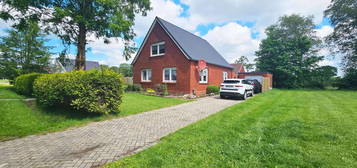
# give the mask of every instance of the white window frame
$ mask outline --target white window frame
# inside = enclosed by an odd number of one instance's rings
[[[199,83],[204,83],[202,84],[207,83],[208,83],[208,75],[209,77],[208,73],[208,69],[207,68],[202,70],[202,74],[203,74],[205,70],[206,71],[205,75],[206,73],[205,77],[206,75],[206,79],[204,82],[203,78],[204,80],[204,75],[201,75],[201,72],[200,75]]]
[[[223,81],[227,79],[228,79],[228,72],[223,72]]]
[[[165,48],[165,52],[166,52],[166,48],[165,43],[164,41],[156,43],[155,43],[150,46],[150,53],[151,57],[157,56],[161,56],[165,54],[166,53],[160,53],[159,46],[163,44],[164,44]],[[154,54],[153,56],[152,49],[153,46],[157,47],[157,54]]]
[[[150,69],[142,69],[141,72],[141,82],[151,82],[152,76],[152,70]],[[147,75],[147,79],[144,79],[144,77],[143,72],[146,71]]]
[[[177,71],[176,67],[167,67],[169,68],[164,68],[163,71],[163,82],[168,83],[176,83],[177,77]],[[169,70],[170,74],[169,72],[169,80],[165,80],[165,70]],[[172,71],[175,70],[176,72],[176,80],[172,80]]]

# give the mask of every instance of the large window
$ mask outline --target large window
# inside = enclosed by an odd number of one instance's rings
[[[208,83],[208,69],[205,69],[201,71],[200,74],[200,79],[199,83]]]
[[[143,69],[141,72],[141,81],[144,82],[150,82],[152,77],[152,73],[151,69]]]
[[[157,56],[164,55],[165,53],[165,42],[158,42],[160,43],[155,43],[151,45],[151,56]]]
[[[174,67],[172,68],[164,68],[163,73],[163,82],[176,82],[176,68]]]
[[[228,77],[228,72],[223,72],[223,80],[226,80]]]

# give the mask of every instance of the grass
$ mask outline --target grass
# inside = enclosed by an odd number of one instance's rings
[[[7,84],[8,86],[9,82],[9,81],[5,79],[0,79],[0,84]]]
[[[11,85],[1,84],[0,85],[0,99],[17,99],[26,98],[23,96],[19,95],[15,93],[13,87]]]
[[[136,93],[126,93],[123,97],[123,102],[121,106],[121,110],[119,114],[105,115],[90,114],[81,112],[74,112],[73,110],[61,108],[44,108],[37,106],[35,101],[9,100],[1,100],[5,98],[20,98],[22,97],[13,92],[11,86],[5,87],[1,86],[0,88],[0,140],[6,140],[29,135],[63,130],[70,127],[83,125],[90,122],[98,121],[120,117],[165,107],[187,102],[189,100],[148,96]]]
[[[162,139],[160,143],[139,153],[109,164],[106,167],[183,167],[357,167],[357,92],[347,91],[281,90],[274,90],[257,96],[242,103],[228,108],[218,113],[167,136]]]

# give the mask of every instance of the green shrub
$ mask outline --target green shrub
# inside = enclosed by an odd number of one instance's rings
[[[15,80],[14,89],[15,87],[16,92],[23,95],[32,96],[33,92],[33,87],[34,81],[42,74],[36,73],[29,73],[31,74],[26,74],[18,76]]]
[[[50,74],[44,75],[37,79],[34,84],[34,93],[39,103],[46,106],[68,106],[74,109],[88,112],[108,114],[109,113],[119,112],[119,108],[123,92],[123,80],[121,75],[110,70],[92,70],[90,71],[76,71],[58,74]]]
[[[129,91],[138,92],[143,90],[139,84],[128,84],[126,88],[125,87],[125,91]]]
[[[206,94],[212,94],[210,93],[218,94],[220,89],[220,87],[214,85],[211,85],[207,86],[206,90]]]
[[[157,84],[156,87],[157,92],[161,95],[163,96],[167,96],[168,94],[167,85],[165,84]]]

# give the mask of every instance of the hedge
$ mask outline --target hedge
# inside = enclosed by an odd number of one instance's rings
[[[18,76],[15,80],[15,82],[14,87],[17,93],[28,96],[32,96],[33,92],[33,87],[34,81],[42,74],[36,73],[29,73],[31,74],[26,74]]]
[[[34,95],[36,96],[39,103],[46,106],[67,106],[74,109],[94,113],[101,113],[106,114],[119,112],[119,108],[122,101],[123,87],[123,79],[121,75],[110,70],[91,70],[89,71],[76,71],[64,73],[49,74],[43,75],[36,80],[34,84]]]
[[[212,94],[210,93],[218,94],[220,89],[220,87],[214,85],[211,85],[207,86],[206,90],[206,94]]]
[[[128,84],[126,88],[125,87],[125,91],[131,92],[129,91],[138,92],[143,90],[139,84]]]

